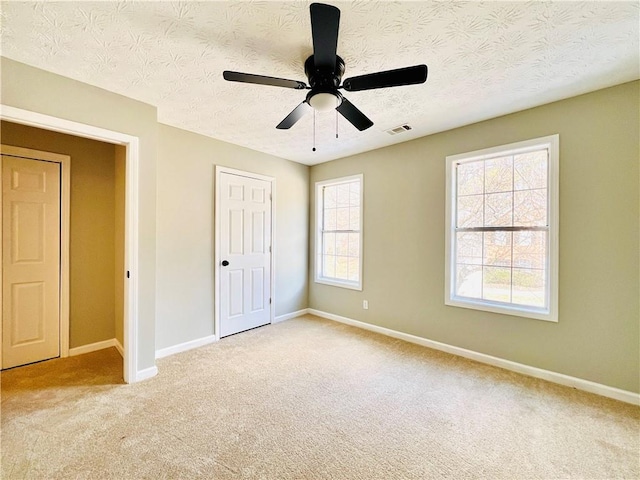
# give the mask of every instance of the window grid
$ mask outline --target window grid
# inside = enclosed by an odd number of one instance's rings
[[[460,165],[478,163],[482,164],[482,193],[456,194],[455,225],[455,248],[456,262],[454,291],[457,295],[509,304],[515,304],[533,307],[547,308],[549,299],[545,289],[548,282],[548,268],[545,261],[541,268],[516,266],[514,260],[514,232],[535,231],[545,232],[544,251],[545,255],[548,250],[549,214],[548,192],[549,158],[548,147],[527,153],[545,152],[546,160],[546,169],[545,188],[539,188],[517,189],[515,176],[516,170],[514,157],[518,154],[506,155],[499,154],[479,160],[457,163],[455,170],[456,174],[455,183],[459,186],[459,179],[458,174]],[[508,283],[507,298],[501,298],[495,293],[496,287],[492,293],[487,286],[487,278],[492,271],[497,278],[500,272],[507,269],[505,265],[493,264],[488,260],[488,252],[487,232],[494,232],[494,236],[499,232],[510,232],[509,250],[508,281],[502,284]],[[545,190],[547,197],[545,204],[545,211],[546,226],[516,226],[516,192],[530,191]],[[517,273],[533,272],[537,271],[542,273],[542,300],[524,302],[519,299],[514,302],[514,268]],[[511,199],[510,217],[511,225],[487,226],[487,195],[510,193]],[[481,265],[466,264],[458,260],[458,233],[473,232],[482,233],[481,252]],[[509,163],[511,171],[511,188],[507,190],[501,190],[487,191],[487,163],[497,159],[509,158]],[[460,218],[459,198],[477,196],[482,197],[482,227],[458,227]],[[469,267],[479,266],[480,278],[478,295],[468,295],[460,294],[458,277],[461,265]],[[495,245],[500,245],[494,237],[493,241]],[[491,292],[494,298],[489,298]]]
[[[361,277],[361,196],[362,182],[361,178],[340,179],[318,187],[319,217],[318,228],[318,260],[316,270],[316,280],[324,283],[337,284],[351,288],[360,288]]]

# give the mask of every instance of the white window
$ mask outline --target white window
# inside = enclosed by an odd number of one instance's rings
[[[315,282],[354,289],[362,291],[362,229],[363,207],[363,175],[356,175],[316,183],[316,243]]]
[[[450,305],[557,322],[558,260],[558,134],[528,141],[447,157],[447,219],[445,304]]]

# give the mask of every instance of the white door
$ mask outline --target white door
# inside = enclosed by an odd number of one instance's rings
[[[2,286],[2,368],[8,368],[60,356],[59,294],[60,281],[60,164],[8,156],[2,156],[2,263],[3,267]]]
[[[228,173],[221,173],[219,183],[220,219],[219,228],[220,264],[219,268],[220,276],[220,337],[226,336],[270,323],[271,303],[270,294],[271,286],[271,182]]]

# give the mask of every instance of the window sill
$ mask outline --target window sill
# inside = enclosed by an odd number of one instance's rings
[[[475,301],[473,299],[462,297],[453,297],[445,300],[445,304],[449,306],[472,309],[513,316],[517,316],[526,318],[551,322],[558,322],[557,312],[543,309],[537,309],[533,307],[522,306],[522,307],[507,305],[496,302],[484,301]]]
[[[316,278],[315,283],[323,284],[338,287],[354,290],[362,291],[362,287],[361,283],[345,282],[334,279],[324,278]]]

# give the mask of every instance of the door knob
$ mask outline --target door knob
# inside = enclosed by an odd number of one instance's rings
[[[223,260],[222,262],[222,266],[228,266],[229,264],[230,263],[226,260]]]

